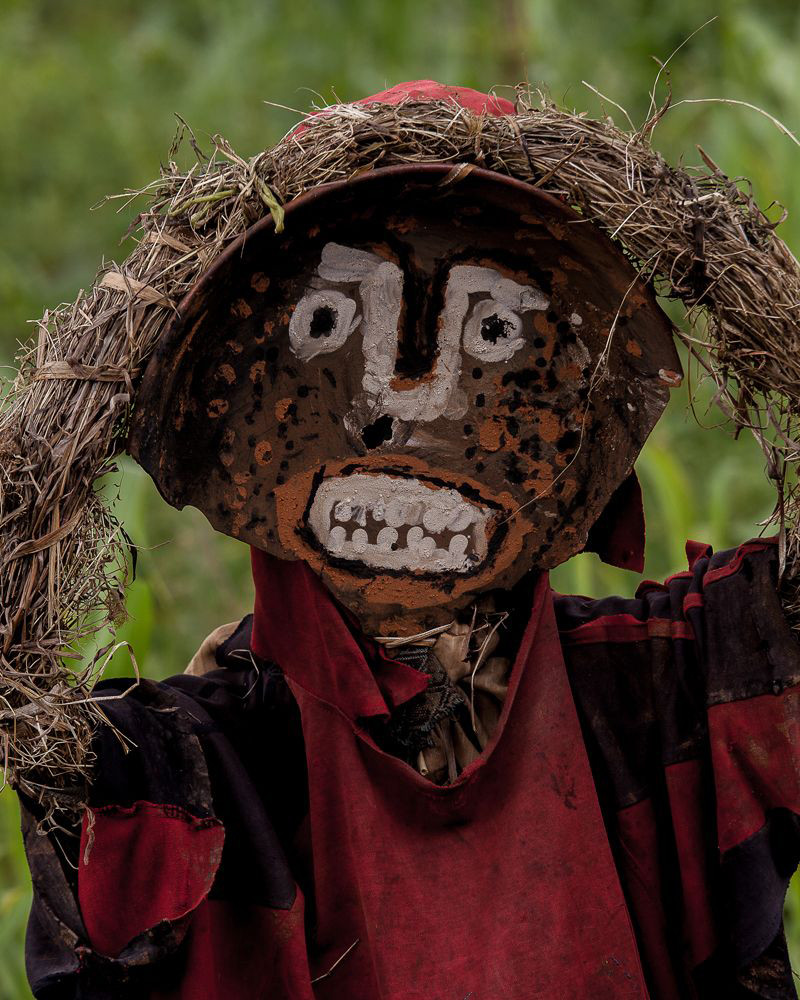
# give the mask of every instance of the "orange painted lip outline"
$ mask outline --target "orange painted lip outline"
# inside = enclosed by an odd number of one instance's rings
[[[304,519],[305,525],[314,536],[316,543],[322,551],[335,558],[338,565],[350,565],[357,571],[375,572],[377,568],[358,559],[339,557],[316,536],[308,523],[308,515],[323,484],[335,481],[344,482],[354,476],[382,476],[420,483],[433,493],[443,490],[454,492],[467,504],[484,516],[483,527],[486,533],[487,549],[483,556],[471,566],[469,572],[478,571],[484,566],[490,553],[488,547],[488,541],[491,536],[487,530],[496,516],[504,511],[503,506],[492,500],[486,498],[472,487],[469,489],[474,493],[478,493],[478,497],[467,495],[456,485],[438,477],[422,474],[410,474],[400,471],[393,467],[385,468],[372,468],[355,471],[344,469],[334,475],[322,476],[314,481],[305,510]],[[421,577],[443,574],[441,570],[433,574],[428,572],[410,569],[406,570],[399,569],[394,571]],[[454,575],[461,577],[469,574],[455,571]],[[380,572],[392,572],[388,567]]]
[[[346,604],[348,594],[365,607],[414,610],[442,605],[445,593],[447,605],[460,603],[488,583],[508,572],[524,546],[525,518],[512,517],[519,499],[507,491],[487,497],[479,483],[467,473],[454,475],[452,469],[432,466],[417,456],[393,455],[335,458],[317,468],[299,474],[274,491],[280,547],[295,558],[304,560]],[[369,472],[401,478],[414,478],[427,484],[454,489],[467,500],[484,505],[492,512],[485,526],[488,550],[485,560],[465,573],[423,573],[413,570],[388,569],[379,571],[355,561],[340,559],[323,548],[308,524],[307,516],[319,483],[325,479]]]
[[[308,523],[308,516],[318,491],[323,482],[346,479],[352,475],[383,475],[399,479],[417,481],[435,490],[443,489],[455,491],[464,501],[472,506],[489,510],[484,525],[487,543],[487,551],[483,558],[466,572],[427,572],[418,570],[382,569],[380,573],[392,577],[400,576],[421,581],[436,579],[446,575],[458,580],[467,579],[485,571],[491,560],[502,552],[506,539],[504,530],[500,532],[499,547],[497,543],[497,517],[511,514],[502,503],[488,497],[470,484],[468,494],[455,483],[429,472],[417,472],[410,468],[401,469],[391,465],[386,466],[364,465],[357,459],[345,464],[337,471],[329,475],[325,474],[327,466],[320,469],[312,484],[302,518],[302,532],[305,544],[327,558],[336,568],[360,578],[367,574],[376,574],[376,568],[358,560],[341,558],[330,552],[316,536]],[[414,455],[413,463],[418,466],[421,461]],[[461,486],[468,485],[462,481]]]

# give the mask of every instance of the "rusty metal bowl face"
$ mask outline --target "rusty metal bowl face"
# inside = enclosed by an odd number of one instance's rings
[[[563,204],[518,181],[476,168],[455,182],[449,165],[433,164],[379,169],[352,181],[316,189],[287,206],[284,232],[276,233],[270,219],[256,224],[228,249],[190,291],[142,378],[128,447],[172,505],[199,507],[215,528],[282,558],[306,560],[344,604],[362,617],[390,617],[409,611],[430,622],[489,588],[510,586],[532,567],[552,568],[583,548],[590,528],[625,477],[681,375],[670,324],[628,261],[604,235]]]

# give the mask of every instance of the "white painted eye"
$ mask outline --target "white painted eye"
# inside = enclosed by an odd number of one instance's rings
[[[289,326],[289,337],[291,350],[300,359],[306,361],[318,355],[333,352],[342,346],[361,320],[356,315],[356,303],[351,297],[334,290],[317,290],[306,293],[296,306],[292,314]]]
[[[486,299],[475,306],[464,328],[463,341],[465,351],[476,359],[488,362],[507,361],[526,344],[523,335],[522,321],[519,315],[506,306],[492,299]]]

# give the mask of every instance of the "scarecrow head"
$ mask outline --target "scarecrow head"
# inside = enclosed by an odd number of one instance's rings
[[[632,266],[608,237],[559,200],[499,172],[447,162],[375,167],[350,180],[313,187],[287,205],[280,232],[270,216],[244,232],[194,285],[142,378],[129,446],[170,504],[198,506],[214,527],[277,557],[308,562],[338,599],[366,621],[412,612],[416,620],[435,623],[489,588],[510,587],[529,570],[552,568],[589,545],[603,545],[627,514],[619,498],[639,495],[630,478],[635,459],[681,376],[670,324]],[[408,84],[369,100],[391,103],[410,97],[445,97],[485,114],[513,114],[513,105],[474,92]],[[637,565],[636,544],[608,556],[622,565]]]

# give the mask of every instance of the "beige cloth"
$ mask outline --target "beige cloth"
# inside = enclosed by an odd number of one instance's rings
[[[203,642],[186,667],[184,673],[196,676],[201,676],[213,670],[218,669],[218,664],[215,657],[216,650],[234,633],[240,622],[236,621],[221,626],[214,630]]]
[[[439,636],[432,650],[453,683],[463,692],[470,707],[470,723],[480,750],[456,718],[444,719],[433,732],[434,745],[419,753],[416,764],[418,771],[435,784],[450,783],[485,750],[497,727],[507,693],[511,662],[509,658],[494,654],[500,642],[498,623],[502,620],[499,615],[482,614],[482,625],[454,624],[448,631]]]
[[[416,763],[417,769],[422,775],[438,785],[452,782],[486,748],[496,729],[507,693],[511,662],[509,658],[494,654],[499,644],[503,616],[494,614],[490,605],[475,613],[475,622],[468,624],[455,623],[437,638],[431,650],[446,672],[451,682],[463,692],[470,708],[470,725],[480,749],[476,747],[461,722],[453,718],[446,719],[437,726],[433,733],[434,745],[419,753]],[[233,622],[217,627],[203,642],[185,669],[186,674],[201,676],[218,668],[215,656],[217,650],[235,631],[239,623]]]

